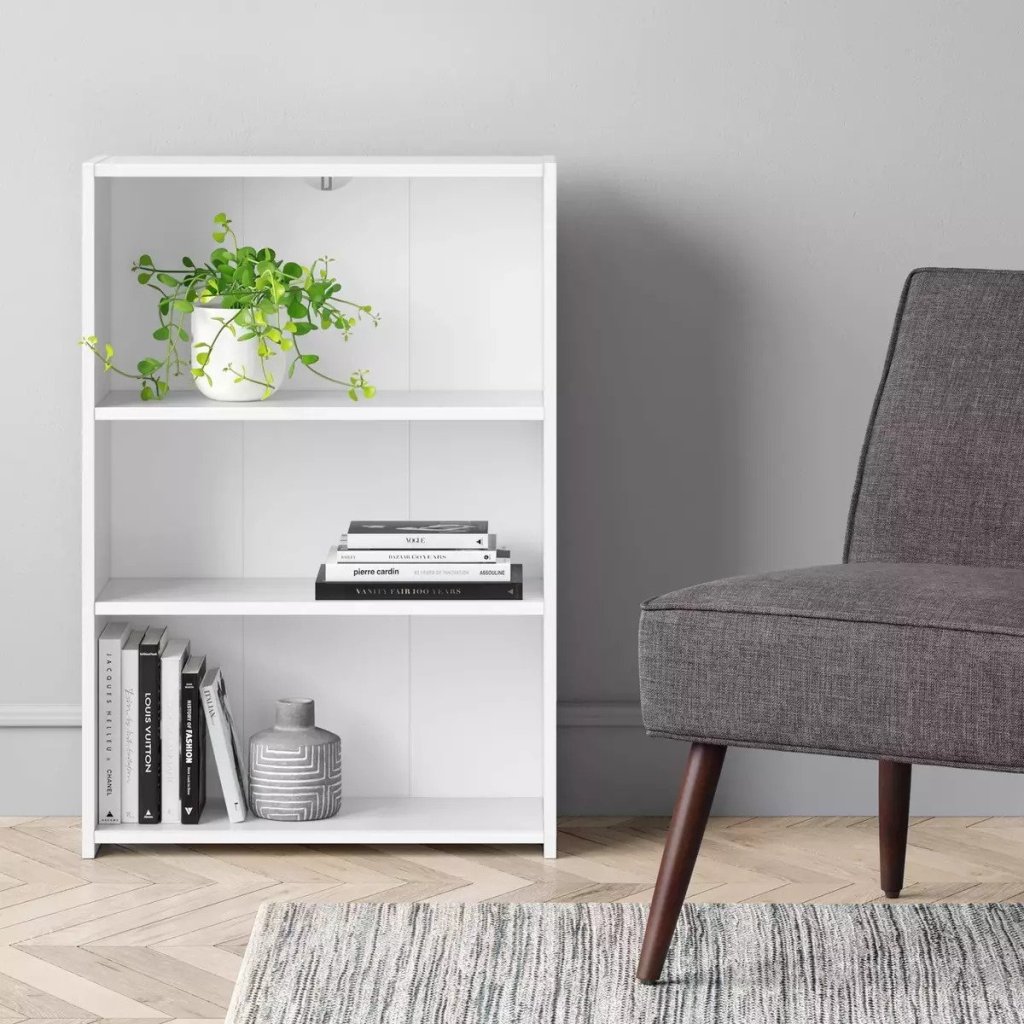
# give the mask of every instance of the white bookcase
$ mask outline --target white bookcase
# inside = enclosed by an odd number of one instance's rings
[[[83,333],[111,342],[125,365],[156,351],[153,293],[137,284],[128,267],[144,251],[159,261],[207,256],[213,214],[228,212],[243,242],[269,246],[304,262],[329,253],[346,293],[382,313],[380,327],[361,326],[346,345],[339,336],[313,335],[327,372],[369,367],[379,396],[358,404],[301,372],[266,403],[216,403],[198,395],[187,376],[164,402],[142,403],[130,382],[106,373],[86,349],[82,354],[83,622],[83,857],[93,857],[101,843],[542,843],[545,856],[555,856],[556,748],[556,167],[550,158],[189,158],[101,157],[83,167]],[[111,619],[166,626],[223,669],[242,741],[271,722],[276,697],[315,697],[318,723],[342,736],[344,803],[338,817],[314,823],[226,822],[211,761],[208,808],[199,826],[97,823],[97,636]],[[312,584],[325,552],[352,518],[486,518],[525,569],[522,602],[315,602]]]

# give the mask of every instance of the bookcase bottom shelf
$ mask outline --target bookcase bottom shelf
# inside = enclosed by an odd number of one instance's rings
[[[538,798],[346,798],[337,817],[311,822],[276,822],[250,817],[244,823],[230,824],[222,803],[215,802],[207,806],[200,825],[176,825],[98,824],[95,834],[96,844],[142,845],[157,844],[386,844],[390,843],[437,844],[543,843],[542,800]]]

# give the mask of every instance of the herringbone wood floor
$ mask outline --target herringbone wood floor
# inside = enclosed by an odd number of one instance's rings
[[[520,848],[194,847],[104,848],[96,861],[80,861],[77,819],[0,819],[0,1024],[48,1021],[219,1021],[223,1017],[257,905],[267,900],[302,899],[329,901],[649,901],[667,820],[645,818],[565,819],[560,830],[559,859],[546,862],[536,850]],[[717,819],[709,827],[691,891],[698,901],[857,902],[880,899],[877,885],[876,822],[873,818]],[[960,902],[1024,900],[1024,819],[929,819],[915,819],[910,831],[906,900]]]

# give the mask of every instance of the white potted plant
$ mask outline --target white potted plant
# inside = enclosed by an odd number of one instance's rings
[[[308,350],[306,337],[316,331],[338,330],[346,341],[359,320],[380,321],[372,307],[340,297],[341,285],[330,273],[330,257],[320,257],[305,265],[280,259],[272,249],[240,245],[226,213],[215,215],[213,238],[218,244],[204,264],[183,256],[180,269],[158,268],[148,254],[141,255],[131,267],[140,285],[156,290],[159,323],[152,338],[165,346],[160,355],[139,360],[135,373],[115,365],[114,347],[93,337],[81,339],[103,363],[105,370],[139,381],[142,401],[160,400],[169,392],[172,377],[181,376],[188,367],[198,389],[209,398],[225,401],[265,400],[300,367],[345,389],[352,400],[374,397],[375,388],[367,382],[368,370],[356,370],[346,380],[333,377],[318,369],[319,355]],[[190,359],[181,358],[180,344],[190,345]]]

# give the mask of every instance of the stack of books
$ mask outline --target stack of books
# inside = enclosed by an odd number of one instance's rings
[[[212,750],[230,821],[244,821],[246,805],[240,750],[221,669],[207,666],[206,656],[194,655],[188,640],[169,637],[167,627],[132,629],[127,622],[108,622],[98,640],[99,721],[98,726],[98,820],[100,824],[199,824],[206,805],[207,743]]]
[[[509,550],[498,547],[496,536],[489,532],[487,521],[353,521],[337,545],[331,547],[315,581],[316,600],[522,600],[522,565],[512,563]]]

